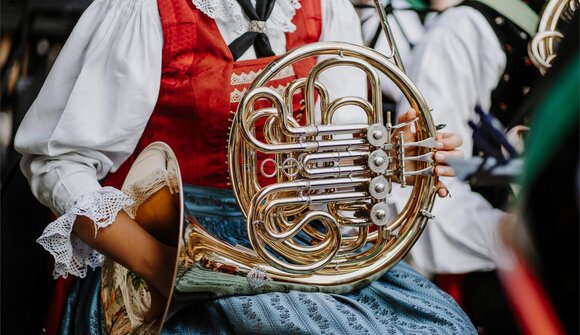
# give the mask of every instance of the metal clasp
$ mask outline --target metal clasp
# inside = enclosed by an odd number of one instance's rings
[[[251,32],[264,33],[267,31],[266,23],[265,21],[251,20],[250,23],[249,31]]]
[[[425,209],[422,209],[419,211],[421,215],[429,219],[433,219],[432,220],[436,218],[432,213]]]

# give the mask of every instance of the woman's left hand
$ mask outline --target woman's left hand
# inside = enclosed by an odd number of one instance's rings
[[[436,140],[435,150],[433,154],[433,158],[436,163],[433,171],[434,175],[444,177],[451,177],[455,175],[454,170],[446,163],[448,159],[461,159],[464,157],[464,153],[457,148],[461,146],[463,142],[460,136],[454,133],[441,132],[437,132],[435,140]],[[394,136],[400,132],[404,132],[404,142],[411,142],[416,141],[416,134],[412,130],[410,125],[395,132]],[[398,123],[409,122],[416,118],[416,113],[414,110],[410,110],[398,118]],[[445,197],[448,195],[448,191],[444,183],[439,181],[437,186],[438,190],[438,195],[441,197]],[[408,161],[406,164],[406,170],[411,171],[416,170],[416,161]],[[416,148],[409,148],[408,156],[415,155],[412,151],[416,151]],[[413,184],[413,179],[410,178],[406,181],[410,184]]]

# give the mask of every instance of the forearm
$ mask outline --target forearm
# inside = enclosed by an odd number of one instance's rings
[[[159,289],[164,295],[168,295],[172,284],[171,277],[175,260],[175,249],[160,242],[151,235],[136,222],[130,218],[126,212],[121,210],[116,217],[114,223],[95,232],[96,224],[86,216],[77,216],[73,228],[74,233],[83,241],[92,248],[131,270]]]

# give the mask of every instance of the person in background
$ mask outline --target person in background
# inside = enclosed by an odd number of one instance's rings
[[[421,0],[400,0],[388,1],[384,0],[389,25],[405,68],[410,66],[412,59],[412,50],[421,40],[425,32],[425,24],[440,11],[457,4],[460,0],[441,0],[432,2]],[[374,0],[352,0],[361,21],[364,44],[380,52],[384,55],[392,55],[384,32],[381,26],[380,19],[374,5]],[[383,74],[379,73],[383,91],[384,110],[396,112],[396,102],[401,98],[399,89]]]
[[[435,202],[436,219],[431,221],[420,241],[411,251],[413,264],[425,274],[462,272],[495,269],[495,264],[493,260],[499,239],[493,224],[489,224],[500,219],[504,213],[490,206],[477,194],[472,194],[468,186],[454,180],[448,180],[448,186],[453,198]],[[423,75],[429,75],[428,71],[432,67],[442,79],[434,82],[441,84],[440,90],[446,90],[444,79],[452,80],[453,72],[443,75],[435,63],[442,61],[434,58],[433,63],[427,58],[417,60],[424,65],[419,71],[414,64],[416,58],[422,57],[416,49],[421,49],[426,42],[426,28],[436,25],[442,12],[460,1],[384,1],[387,5],[389,23],[407,73],[413,81]],[[387,55],[391,53],[385,36],[380,27],[379,17],[372,0],[353,1],[361,20],[364,43]],[[416,84],[425,97],[428,104],[433,110],[434,120],[451,128],[458,128],[448,121],[455,109],[443,114],[440,110],[453,103],[453,93],[449,91],[445,101],[446,105],[442,105],[443,97],[435,96],[433,87],[422,84],[420,80]],[[409,107],[406,101],[395,102],[403,98],[399,90],[386,76],[382,75],[381,82],[386,103],[384,109],[404,113]],[[395,188],[393,205],[400,210],[403,206],[409,190]],[[465,131],[466,123],[461,134],[471,139],[470,133]],[[455,66],[454,59],[446,60],[450,67]],[[440,230],[429,227],[442,225]],[[460,87],[461,82],[452,83]]]
[[[527,121],[518,110],[533,88],[539,74],[527,57],[527,44],[537,25],[537,15],[543,2],[532,2],[528,4],[519,0],[504,1],[465,1],[440,13],[425,26],[426,32],[421,42],[414,47],[411,65],[406,70],[430,105],[434,119],[446,125],[445,129],[459,134],[464,140],[462,148],[468,157],[478,152],[477,143],[472,140],[473,129],[467,123],[477,121],[476,107],[490,113],[509,128]],[[501,290],[493,271],[497,265],[501,242],[499,224],[507,214],[503,211],[508,205],[506,190],[494,187],[479,191],[452,177],[445,182],[453,198],[449,201],[436,203],[434,210],[436,218],[427,225],[426,231],[411,252],[415,264],[422,270],[432,273],[467,273],[475,271],[486,271],[473,276],[483,278],[472,280],[469,274],[464,283],[463,302],[471,305],[476,313],[470,314],[477,324],[492,333],[504,333],[517,332],[517,327],[513,321],[505,318],[509,313],[503,297],[496,297]],[[408,105],[404,101],[397,106],[399,112],[405,111]]]

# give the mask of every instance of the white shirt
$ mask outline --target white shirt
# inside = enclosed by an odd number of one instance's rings
[[[462,148],[467,158],[472,154],[472,132],[467,123],[468,120],[475,120],[474,108],[478,104],[485,110],[489,110],[491,102],[491,93],[497,85],[506,65],[506,57],[495,34],[484,17],[473,8],[460,6],[449,9],[431,20],[426,27],[427,32],[422,42],[415,47],[411,64],[407,69],[408,74],[422,93],[432,110],[432,114],[437,123],[447,125],[444,131],[455,132],[463,138],[464,143]],[[453,178],[442,178],[453,198],[437,199],[433,212],[437,219],[428,222],[425,232],[411,251],[411,255],[419,268],[428,272],[455,273],[494,269],[500,241],[498,227],[499,220],[505,213],[493,208],[483,197],[472,191],[468,185]],[[401,113],[410,108],[406,101],[398,104],[398,112]]]
[[[91,249],[71,232],[76,215],[85,215],[92,219],[99,229],[112,223],[118,211],[129,204],[130,200],[120,192],[111,188],[102,188],[98,181],[119,167],[133,152],[155,106],[160,86],[163,34],[156,0],[95,0],[84,13],[69,37],[35,101],[22,122],[15,139],[15,147],[22,155],[21,167],[31,186],[32,191],[39,200],[61,216],[47,227],[38,241],[55,257],[55,277],[71,273],[84,278],[87,266],[100,266],[104,257]],[[349,0],[321,0],[322,16],[321,41],[342,41],[360,45],[362,41],[359,20]],[[192,0],[195,6],[214,19],[223,38],[228,44],[247,30],[248,22],[236,0]],[[296,10],[300,7],[298,0],[278,0],[267,24],[267,34],[276,55],[286,52],[285,32],[291,32],[296,28],[291,22]],[[367,97],[366,81],[362,73],[355,69],[346,70],[332,69],[319,77],[336,97],[347,94]],[[335,121],[339,123],[361,118],[364,112],[358,110],[354,113],[338,111]],[[251,47],[239,60],[255,58],[255,51]]]

